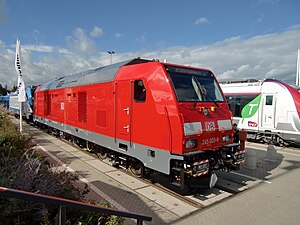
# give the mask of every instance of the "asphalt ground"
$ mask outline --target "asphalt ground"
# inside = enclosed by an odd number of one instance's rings
[[[267,145],[251,143],[246,142],[246,151],[254,151],[256,155],[256,167],[250,169],[242,166],[240,171],[229,172],[218,172],[219,179],[215,188],[203,190],[192,196],[186,196],[198,202],[200,207],[196,207],[181,200],[141,180],[134,178],[79,149],[46,133],[24,123],[24,130],[32,135],[38,147],[58,169],[65,169],[78,174],[80,178],[78,185],[88,185],[91,191],[87,196],[87,200],[105,200],[118,209],[131,212],[139,213],[153,217],[152,222],[145,224],[208,224],[212,225],[217,224],[300,224],[299,204],[300,200],[300,181],[299,177],[300,153],[297,149],[283,148],[276,147],[276,160],[267,160]],[[136,224],[131,220],[126,220],[124,224]]]
[[[295,149],[276,147],[277,153],[275,162],[267,159],[267,145],[263,145],[251,143],[246,143],[246,151],[252,150],[255,151],[257,160],[256,168],[250,169],[242,167],[239,173],[250,179],[256,179],[261,182],[249,189],[232,196],[206,208],[195,212],[171,224],[178,224],[190,225],[188,224],[211,225],[242,225],[264,225],[268,224],[277,225],[296,225],[300,224],[300,213],[299,215],[300,206],[300,151]]]

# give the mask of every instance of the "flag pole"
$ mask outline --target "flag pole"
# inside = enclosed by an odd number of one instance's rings
[[[17,39],[16,46],[15,64],[15,68],[18,74],[18,90],[17,88],[18,96],[19,107],[20,127],[20,133],[24,132],[23,131],[22,120],[22,102],[26,102],[25,86],[22,75],[23,76],[21,68],[21,53],[20,40]]]
[[[19,115],[20,119],[19,117],[20,127],[20,133],[24,132],[23,131],[22,120],[22,102],[19,102],[20,112],[20,117]]]

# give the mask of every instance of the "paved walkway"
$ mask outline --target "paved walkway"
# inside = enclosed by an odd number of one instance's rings
[[[150,184],[130,176],[123,172],[101,161],[94,156],[52,136],[47,134],[42,131],[28,125],[24,123],[24,130],[32,135],[34,140],[37,144],[37,148],[41,150],[45,155],[49,157],[49,161],[57,165],[58,169],[65,169],[72,172],[76,172],[79,176],[81,184],[88,184],[90,191],[88,198],[99,201],[104,200],[110,203],[116,209],[142,214],[152,217],[152,222],[145,222],[145,224],[168,224],[185,216],[198,209],[154,187]],[[125,224],[136,224],[135,220],[126,219]]]
[[[118,209],[144,214],[153,217],[153,221],[145,224],[151,224],[218,225],[250,225],[270,224],[275,225],[279,224],[286,225],[300,224],[300,150],[294,150],[278,148],[278,162],[273,162],[266,161],[266,146],[247,143],[247,150],[253,149],[256,153],[257,157],[257,169],[249,169],[242,167],[239,172],[239,179],[244,176],[244,181],[254,180],[259,183],[249,189],[234,195],[228,198],[203,209],[198,209],[172,199],[172,197],[159,192],[143,182],[133,180],[114,168],[102,162],[90,155],[71,147],[67,144],[32,127],[25,126],[30,132],[39,145],[41,150],[50,156],[54,162],[61,164],[69,170],[77,172],[80,176],[83,183],[89,183],[92,190],[90,197],[108,201]],[[125,224],[134,224],[134,221],[127,220]],[[225,176],[234,176],[230,173]],[[227,188],[231,188],[229,183]]]
[[[257,155],[257,169],[249,170],[248,173],[263,179],[262,183],[236,195],[207,208],[198,211],[187,217],[177,221],[174,225],[184,224],[185,225],[260,225],[296,225],[300,224],[300,152],[287,150],[282,150],[278,151],[278,161],[274,163],[263,160],[262,153]],[[256,145],[248,142],[247,150]],[[268,167],[276,167],[271,170],[268,170]]]

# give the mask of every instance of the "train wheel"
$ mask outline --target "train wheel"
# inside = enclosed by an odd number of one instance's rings
[[[106,159],[108,154],[107,155],[107,151],[105,149],[101,148],[96,152],[98,153],[96,153],[98,157],[102,160]]]
[[[143,175],[143,164],[140,162],[135,161],[134,163],[133,161],[129,167],[129,171],[135,176],[138,177],[142,177]]]
[[[84,148],[82,148],[91,153],[95,152],[94,151],[94,147],[93,144],[88,141],[86,141],[86,144]]]

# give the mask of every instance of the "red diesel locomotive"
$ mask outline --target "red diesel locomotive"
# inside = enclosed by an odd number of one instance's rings
[[[204,187],[212,187],[216,181],[215,170],[222,169],[230,170],[236,169],[243,159],[244,155],[237,144],[232,143],[233,130],[232,125],[232,116],[215,76],[209,70],[146,60],[138,58],[90,70],[84,72],[55,79],[39,86],[35,91],[34,114],[34,121],[38,124],[49,127],[60,135],[77,142],[98,153],[101,159],[107,158],[115,164],[128,169],[136,175],[167,178],[169,183],[181,189]]]

